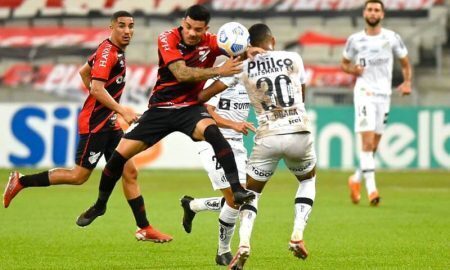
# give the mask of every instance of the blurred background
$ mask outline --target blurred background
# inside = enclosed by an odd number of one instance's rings
[[[314,125],[319,167],[345,169],[355,167],[357,141],[353,132],[352,90],[354,78],[340,70],[339,66],[345,41],[349,35],[364,28],[362,13],[363,0],[348,1],[344,0],[255,0],[243,1],[221,0],[156,0],[152,1],[132,0],[0,0],[0,133],[0,168],[71,166],[77,141],[77,115],[87,94],[78,75],[78,69],[102,40],[108,37],[111,14],[118,10],[127,10],[135,16],[135,33],[131,44],[126,51],[128,67],[126,89],[122,97],[122,102],[143,112],[146,108],[148,96],[155,82],[157,67],[157,35],[163,31],[178,26],[186,8],[197,3],[206,5],[212,12],[210,31],[214,33],[224,22],[237,21],[248,27],[255,23],[264,22],[271,27],[277,39],[277,49],[297,51],[303,58],[308,74],[307,106]],[[384,0],[387,11],[383,26],[399,33],[408,47],[414,73],[413,92],[410,97],[401,97],[394,90],[388,128],[384,135],[377,158],[378,166],[390,169],[450,169],[450,48],[449,1],[439,0]],[[141,167],[162,168],[201,168],[195,145],[185,135],[173,134],[142,155],[138,162]],[[402,81],[400,69],[395,66],[393,87]],[[252,139],[250,135],[245,143],[251,149]]]

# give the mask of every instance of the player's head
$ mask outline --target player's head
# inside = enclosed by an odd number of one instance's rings
[[[208,9],[201,5],[193,5],[186,10],[184,18],[182,20],[182,39],[186,45],[195,45],[201,42],[203,36],[209,28],[208,24],[210,20],[210,13]]]
[[[110,27],[111,31],[111,41],[116,45],[124,49],[130,42],[134,32],[134,21],[133,17],[129,12],[125,11],[118,11],[112,14]]]
[[[275,45],[275,39],[270,29],[267,25],[262,23],[258,23],[251,26],[248,30],[249,30],[250,38],[250,42],[251,46],[258,47],[262,48],[266,50],[273,50]]]
[[[365,20],[367,25],[371,27],[375,27],[379,25],[381,21],[384,17],[384,5],[382,1],[380,0],[367,0],[365,3],[363,12],[363,16]]]

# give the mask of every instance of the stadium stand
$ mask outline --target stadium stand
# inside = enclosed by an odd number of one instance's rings
[[[104,27],[109,24],[109,17],[115,10],[124,9],[132,12],[136,17],[136,30],[133,42],[127,50],[127,59],[129,63],[146,67],[156,64],[158,60],[156,42],[158,34],[165,30],[178,25],[184,9],[195,3],[207,4],[214,15],[209,27],[213,33],[225,22],[238,21],[248,26],[258,22],[264,22],[271,26],[277,37],[277,48],[287,47],[299,52],[308,66],[311,77],[312,98],[313,102],[321,105],[346,104],[351,102],[350,81],[341,75],[339,69],[331,69],[339,65],[344,44],[299,42],[306,34],[341,39],[345,39],[351,33],[363,28],[364,22],[360,17],[362,0],[354,1],[333,1],[336,5],[323,4],[331,1],[308,1],[321,4],[315,8],[295,5],[293,1],[253,1],[197,0],[176,1],[172,0],[150,1],[126,0],[0,0],[0,76],[5,76],[6,72],[16,65],[24,61],[33,67],[43,64],[82,64],[87,56],[95,47],[96,40],[88,44],[82,43],[75,46],[68,41],[57,46],[49,42],[40,41],[39,45],[24,46],[20,47],[12,45],[4,38],[4,34],[15,27],[28,27],[34,29],[57,27],[63,29],[68,27],[88,30]],[[448,3],[441,1],[416,1],[401,0],[389,1],[386,21],[383,25],[400,33],[407,44],[412,62],[415,67],[417,94],[401,101],[394,97],[394,103],[435,104],[450,104],[450,99],[444,99],[446,85],[450,85],[448,77],[450,68],[448,15],[449,11]],[[0,92],[7,91],[4,83]],[[43,40],[51,40],[51,37],[42,37]],[[8,40],[24,37],[15,36]],[[31,36],[26,37],[33,40]]]

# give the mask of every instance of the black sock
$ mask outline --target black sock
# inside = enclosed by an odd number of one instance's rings
[[[95,205],[97,208],[102,208],[106,207],[107,202],[117,182],[122,176],[124,166],[128,159],[125,158],[116,151],[114,151],[104,168],[102,174],[99,187],[99,192],[98,199]]]
[[[221,165],[225,173],[225,175],[230,185],[233,192],[239,190],[243,189],[241,185],[240,186],[238,171],[235,160],[234,155],[230,146],[221,133],[216,125],[210,125],[205,129],[204,134],[205,140],[210,143],[214,150],[217,159]]]
[[[37,187],[50,186],[49,177],[49,171],[45,171],[36,174],[30,175],[25,175],[21,177],[20,176],[19,183],[25,187],[32,187],[30,186]]]
[[[147,220],[145,206],[143,197],[141,195],[136,198],[129,200],[128,201],[129,204],[131,208],[136,221],[136,223],[139,228],[143,228],[149,226],[149,221]]]

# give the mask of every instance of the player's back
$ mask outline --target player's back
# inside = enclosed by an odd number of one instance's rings
[[[302,59],[298,53],[282,51],[270,51],[266,53],[258,55],[252,60],[245,61],[243,72],[240,76],[241,81],[246,87],[251,103],[254,108],[257,115],[259,125],[257,135],[258,137],[279,134],[283,134],[309,131],[308,123],[302,95],[302,85],[307,81]]]

